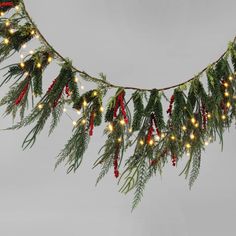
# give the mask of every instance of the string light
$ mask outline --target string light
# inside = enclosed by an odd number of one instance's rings
[[[67,112],[67,109],[65,108],[63,108],[63,112]]]
[[[172,142],[173,141],[177,140],[176,139],[176,138],[173,134],[171,137]]]
[[[49,55],[48,60],[49,63],[52,62],[52,57],[50,56]]]
[[[189,151],[185,154],[188,156],[190,156],[190,152]]]
[[[112,132],[113,132],[114,129],[112,124],[109,124],[108,127],[109,131]]]
[[[209,119],[211,119],[211,114],[209,112],[207,115],[208,120]]]
[[[93,96],[97,96],[98,95],[97,91],[94,91],[93,94]]]
[[[119,137],[117,141],[120,143],[122,140],[121,136],[120,139]]]
[[[132,128],[129,128],[128,131],[130,133],[132,133]]]
[[[41,38],[40,37],[37,33],[36,38],[37,39]]]
[[[8,19],[5,23],[5,24],[7,27],[10,26],[10,21]]]
[[[24,55],[22,53],[20,56],[21,59],[24,59]]]
[[[4,12],[0,12],[0,16],[4,16]]]
[[[139,145],[144,145],[144,141],[142,140],[141,139],[139,143],[141,144]]]
[[[40,65],[42,64],[38,62],[37,64],[37,68],[40,69],[42,65]]]
[[[78,110],[77,113],[79,115],[81,115],[81,111]]]
[[[14,34],[14,29],[9,29],[9,33],[12,34]]]
[[[86,120],[84,118],[82,121],[83,126],[84,125],[86,124]]]
[[[27,44],[23,44],[22,47],[24,50],[27,46]]]
[[[227,91],[225,91],[224,95],[225,97],[229,97],[229,92]]]
[[[221,117],[223,121],[224,120],[226,119],[226,115],[222,115]]]
[[[149,144],[151,147],[154,143],[153,139],[152,138],[149,142]]]
[[[162,133],[161,136],[161,138],[165,138],[166,134],[164,133]]]
[[[224,84],[225,89],[226,88],[230,87],[229,86],[229,85],[226,81]]]
[[[21,68],[24,68],[25,67],[25,63],[23,62],[21,62],[20,65]]]
[[[205,146],[208,146],[209,144],[209,142],[207,141],[205,141]]]
[[[156,135],[155,134],[154,139],[157,143],[160,139],[160,136]]]
[[[194,125],[196,129],[197,128],[199,127],[199,123],[195,123]]]
[[[88,104],[87,104],[86,100],[84,100],[83,105],[85,107],[87,107]]]
[[[193,134],[191,134],[190,137],[191,140],[194,140],[195,139],[195,135]]]
[[[229,76],[229,81],[232,81],[233,79],[233,77],[231,76]]]
[[[100,110],[101,113],[105,112],[104,111],[104,107],[102,105],[99,110]]]
[[[31,35],[35,35],[35,30],[32,30],[31,33]]]
[[[191,147],[192,146],[188,143],[185,145],[187,149],[190,149]]]
[[[29,72],[25,72],[24,75],[25,76],[27,77],[29,74]]]
[[[4,44],[9,44],[9,42],[10,42],[8,38],[5,38],[4,40]]]
[[[122,126],[125,125],[125,120],[123,119],[119,121],[121,122],[120,123]]]
[[[182,126],[182,130],[185,131],[187,130],[187,127],[186,126]]]
[[[38,110],[39,108],[40,110],[43,108],[43,104],[39,104],[38,106]]]
[[[195,124],[196,123],[196,119],[194,117],[192,118],[191,119],[192,124]]]
[[[15,6],[15,10],[18,11],[20,10],[20,8],[17,4],[17,6]]]
[[[227,108],[230,108],[231,107],[231,103],[229,102],[226,103]]]
[[[81,89],[84,90],[86,88],[82,85],[81,84]]]
[[[75,77],[74,80],[76,83],[80,80],[79,79],[78,77]]]
[[[73,126],[76,126],[78,124],[76,123],[78,122],[74,121],[72,122]]]

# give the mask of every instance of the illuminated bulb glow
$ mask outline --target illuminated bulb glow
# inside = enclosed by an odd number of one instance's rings
[[[227,102],[226,106],[228,107],[226,108],[230,108],[231,107],[231,103],[229,102]]]
[[[78,124],[76,123],[78,122],[74,121],[72,122],[73,126],[76,126]]]
[[[210,143],[206,141],[205,144],[205,146],[208,146],[209,144]]]
[[[5,24],[7,27],[10,26],[10,22],[7,20],[5,23]]]
[[[144,145],[144,141],[142,140],[141,139],[139,143],[141,144],[139,145]]]
[[[228,88],[229,86],[229,85],[226,81],[224,84],[224,87]]]
[[[101,106],[99,110],[101,111],[99,112],[104,112],[104,108]]]
[[[40,109],[44,108],[43,107],[43,104],[39,104],[38,107]]]
[[[183,131],[186,131],[187,129],[186,125],[185,127],[184,125],[182,128]]]
[[[151,139],[149,142],[149,144],[151,147],[154,143],[155,142]]]
[[[15,6],[15,10],[18,11],[20,10],[20,7],[19,6]]]
[[[188,143],[185,145],[187,149],[190,149],[191,147],[192,146]]]
[[[82,84],[81,89],[84,90],[84,86]]]
[[[195,126],[197,129],[199,127],[199,123],[195,123],[194,127]]]
[[[77,114],[80,115],[81,115],[81,111],[77,111]]]
[[[31,50],[30,49],[29,54],[33,55],[31,54],[34,54],[34,52],[35,51]]]
[[[97,96],[98,95],[97,91],[94,91],[93,94],[93,96]]]
[[[233,79],[233,77],[231,76],[229,76],[229,80],[232,81]]]
[[[176,138],[173,134],[171,137],[172,142],[173,141],[177,139]]]
[[[42,64],[41,66],[41,63],[37,63],[37,68],[41,68]]]
[[[67,112],[67,109],[65,108],[64,107],[63,112]]]
[[[196,123],[196,119],[193,117],[191,120],[192,124],[195,124]]]
[[[0,12],[0,16],[4,16],[4,12]]]
[[[226,119],[226,115],[222,115],[221,117],[223,121],[224,120]]]
[[[13,34],[14,32],[14,30],[13,29],[9,29],[10,34]]]
[[[88,105],[86,101],[84,101],[83,104],[84,108],[85,107]]]
[[[23,44],[22,47],[24,49],[28,46],[25,44]]]
[[[22,55],[21,53],[20,58],[23,59],[24,57],[23,53]]]
[[[125,125],[125,120],[123,118],[121,121],[120,119],[120,124],[123,125]]]
[[[52,56],[51,58],[49,55],[48,60],[49,63],[52,62]]]
[[[35,35],[35,30],[32,30],[31,33],[31,35]]]
[[[108,126],[109,131],[112,132],[113,130],[113,126],[114,125],[110,124]]]
[[[207,115],[208,120],[209,119],[211,118],[211,114],[209,112]]]
[[[118,138],[117,142],[118,140],[119,144],[122,140],[122,138]]]
[[[225,97],[229,97],[229,92],[226,91],[224,94]]]
[[[75,77],[74,80],[76,83],[79,81],[78,77]]]
[[[194,140],[195,139],[195,135],[193,134],[191,134],[190,137],[191,140]]]
[[[21,68],[24,68],[25,66],[24,62],[21,62],[20,65]]]
[[[132,133],[132,128],[129,128],[128,132],[131,133]]]
[[[4,41],[5,44],[9,44],[10,40],[9,42],[9,39],[5,38]]]
[[[84,118],[82,121],[83,126],[85,123],[86,125],[86,120]]]

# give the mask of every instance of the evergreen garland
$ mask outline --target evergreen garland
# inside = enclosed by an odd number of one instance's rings
[[[59,124],[61,118],[66,111],[66,106],[73,108],[81,116],[73,122],[73,134],[58,156],[56,167],[64,161],[68,167],[67,173],[76,171],[82,162],[86,150],[97,126],[101,126],[105,121],[105,128],[104,133],[106,140],[99,153],[100,155],[93,165],[102,169],[96,183],[99,183],[111,168],[120,185],[120,191],[124,193],[134,192],[133,209],[137,206],[143,195],[146,184],[150,178],[163,172],[163,168],[170,163],[175,168],[181,159],[187,159],[186,165],[180,174],[184,174],[189,180],[189,185],[191,189],[199,174],[202,154],[208,144],[219,138],[223,148],[223,135],[225,130],[230,128],[235,121],[236,111],[236,41],[230,42],[225,53],[215,62],[191,79],[183,83],[160,89],[144,89],[132,87],[118,86],[107,81],[106,76],[102,74],[97,78],[74,67],[71,61],[60,55],[46,40],[34,23],[25,8],[23,0],[6,1],[0,0],[0,64],[16,52],[20,52],[24,44],[35,38],[39,38],[41,46],[28,55],[19,62],[4,67],[6,72],[0,83],[0,87],[11,83],[9,91],[0,101],[0,106],[5,106],[5,115],[12,115],[15,120],[19,113],[19,121],[8,129],[13,130],[32,125],[32,129],[23,141],[23,148],[32,147],[41,131],[45,128],[45,124],[51,119],[49,134],[51,134]],[[60,71],[47,89],[44,88],[44,72],[53,60],[59,62]],[[95,88],[83,92],[83,87],[78,85],[83,80],[96,84]],[[106,105],[106,109],[102,107],[108,90],[113,92]],[[126,150],[132,153],[129,158],[125,158]],[[164,92],[171,90],[172,94],[169,98]],[[202,83],[205,78],[207,86]],[[130,96],[129,90],[134,90]],[[26,111],[32,107],[31,112]]]

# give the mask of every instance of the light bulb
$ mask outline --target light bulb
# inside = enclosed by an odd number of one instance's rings
[[[49,55],[48,60],[49,63],[52,62],[52,57],[50,56]]]
[[[104,112],[104,107],[102,105],[99,110],[101,111],[99,112]]]
[[[192,118],[191,119],[192,124],[195,124],[196,123],[196,119],[194,117]]]
[[[10,40],[9,42],[9,39],[5,38],[4,40],[4,44],[9,44]]]
[[[187,127],[186,126],[182,126],[182,130],[185,131],[187,130]]]
[[[108,126],[109,131],[112,132],[113,130],[113,126],[114,125],[110,124]]]
[[[39,104],[38,107],[40,110],[43,108],[43,104]]]
[[[139,145],[144,145],[144,141],[142,140],[141,139],[139,143],[141,144]]]
[[[74,121],[72,122],[73,126],[76,126],[78,124],[76,123],[78,122]]]
[[[191,147],[192,146],[188,143],[185,145],[187,149],[190,149]]]

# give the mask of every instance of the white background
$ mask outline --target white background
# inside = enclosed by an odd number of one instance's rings
[[[179,177],[180,168],[166,167],[162,179],[158,176],[148,184],[143,200],[137,209],[131,214],[132,195],[124,196],[119,193],[112,171],[99,186],[95,188],[95,183],[99,170],[91,170],[101,144],[102,129],[96,129],[94,138],[84,158],[84,162],[76,174],[66,175],[66,170],[63,166],[54,172],[55,157],[71,135],[72,122],[63,116],[61,124],[52,137],[48,138],[47,132],[43,132],[34,148],[23,152],[21,148],[21,143],[29,128],[14,132],[0,131],[0,235],[9,236],[36,236],[49,235],[62,236],[67,235],[144,236],[219,236],[223,235],[232,236],[236,233],[235,225],[236,211],[236,189],[235,185],[236,171],[235,142],[236,134],[233,128],[225,136],[224,151],[221,152],[219,143],[212,144],[203,155],[201,173],[192,191],[189,191],[183,176]],[[236,2],[232,0],[219,1],[207,0],[145,0],[118,0],[74,0],[70,1],[54,0],[26,1],[27,8],[45,36],[63,55],[70,57],[78,67],[94,75],[104,71],[110,81],[119,84],[147,87],[162,87],[183,81],[191,77],[220,56],[227,46],[228,41],[232,40],[236,33]],[[47,72],[46,80],[49,85],[58,72],[58,67]],[[1,118],[0,129],[5,128],[13,122],[9,118]],[[0,90],[1,97],[7,92],[7,86]],[[1,107],[1,113],[5,112]]]

